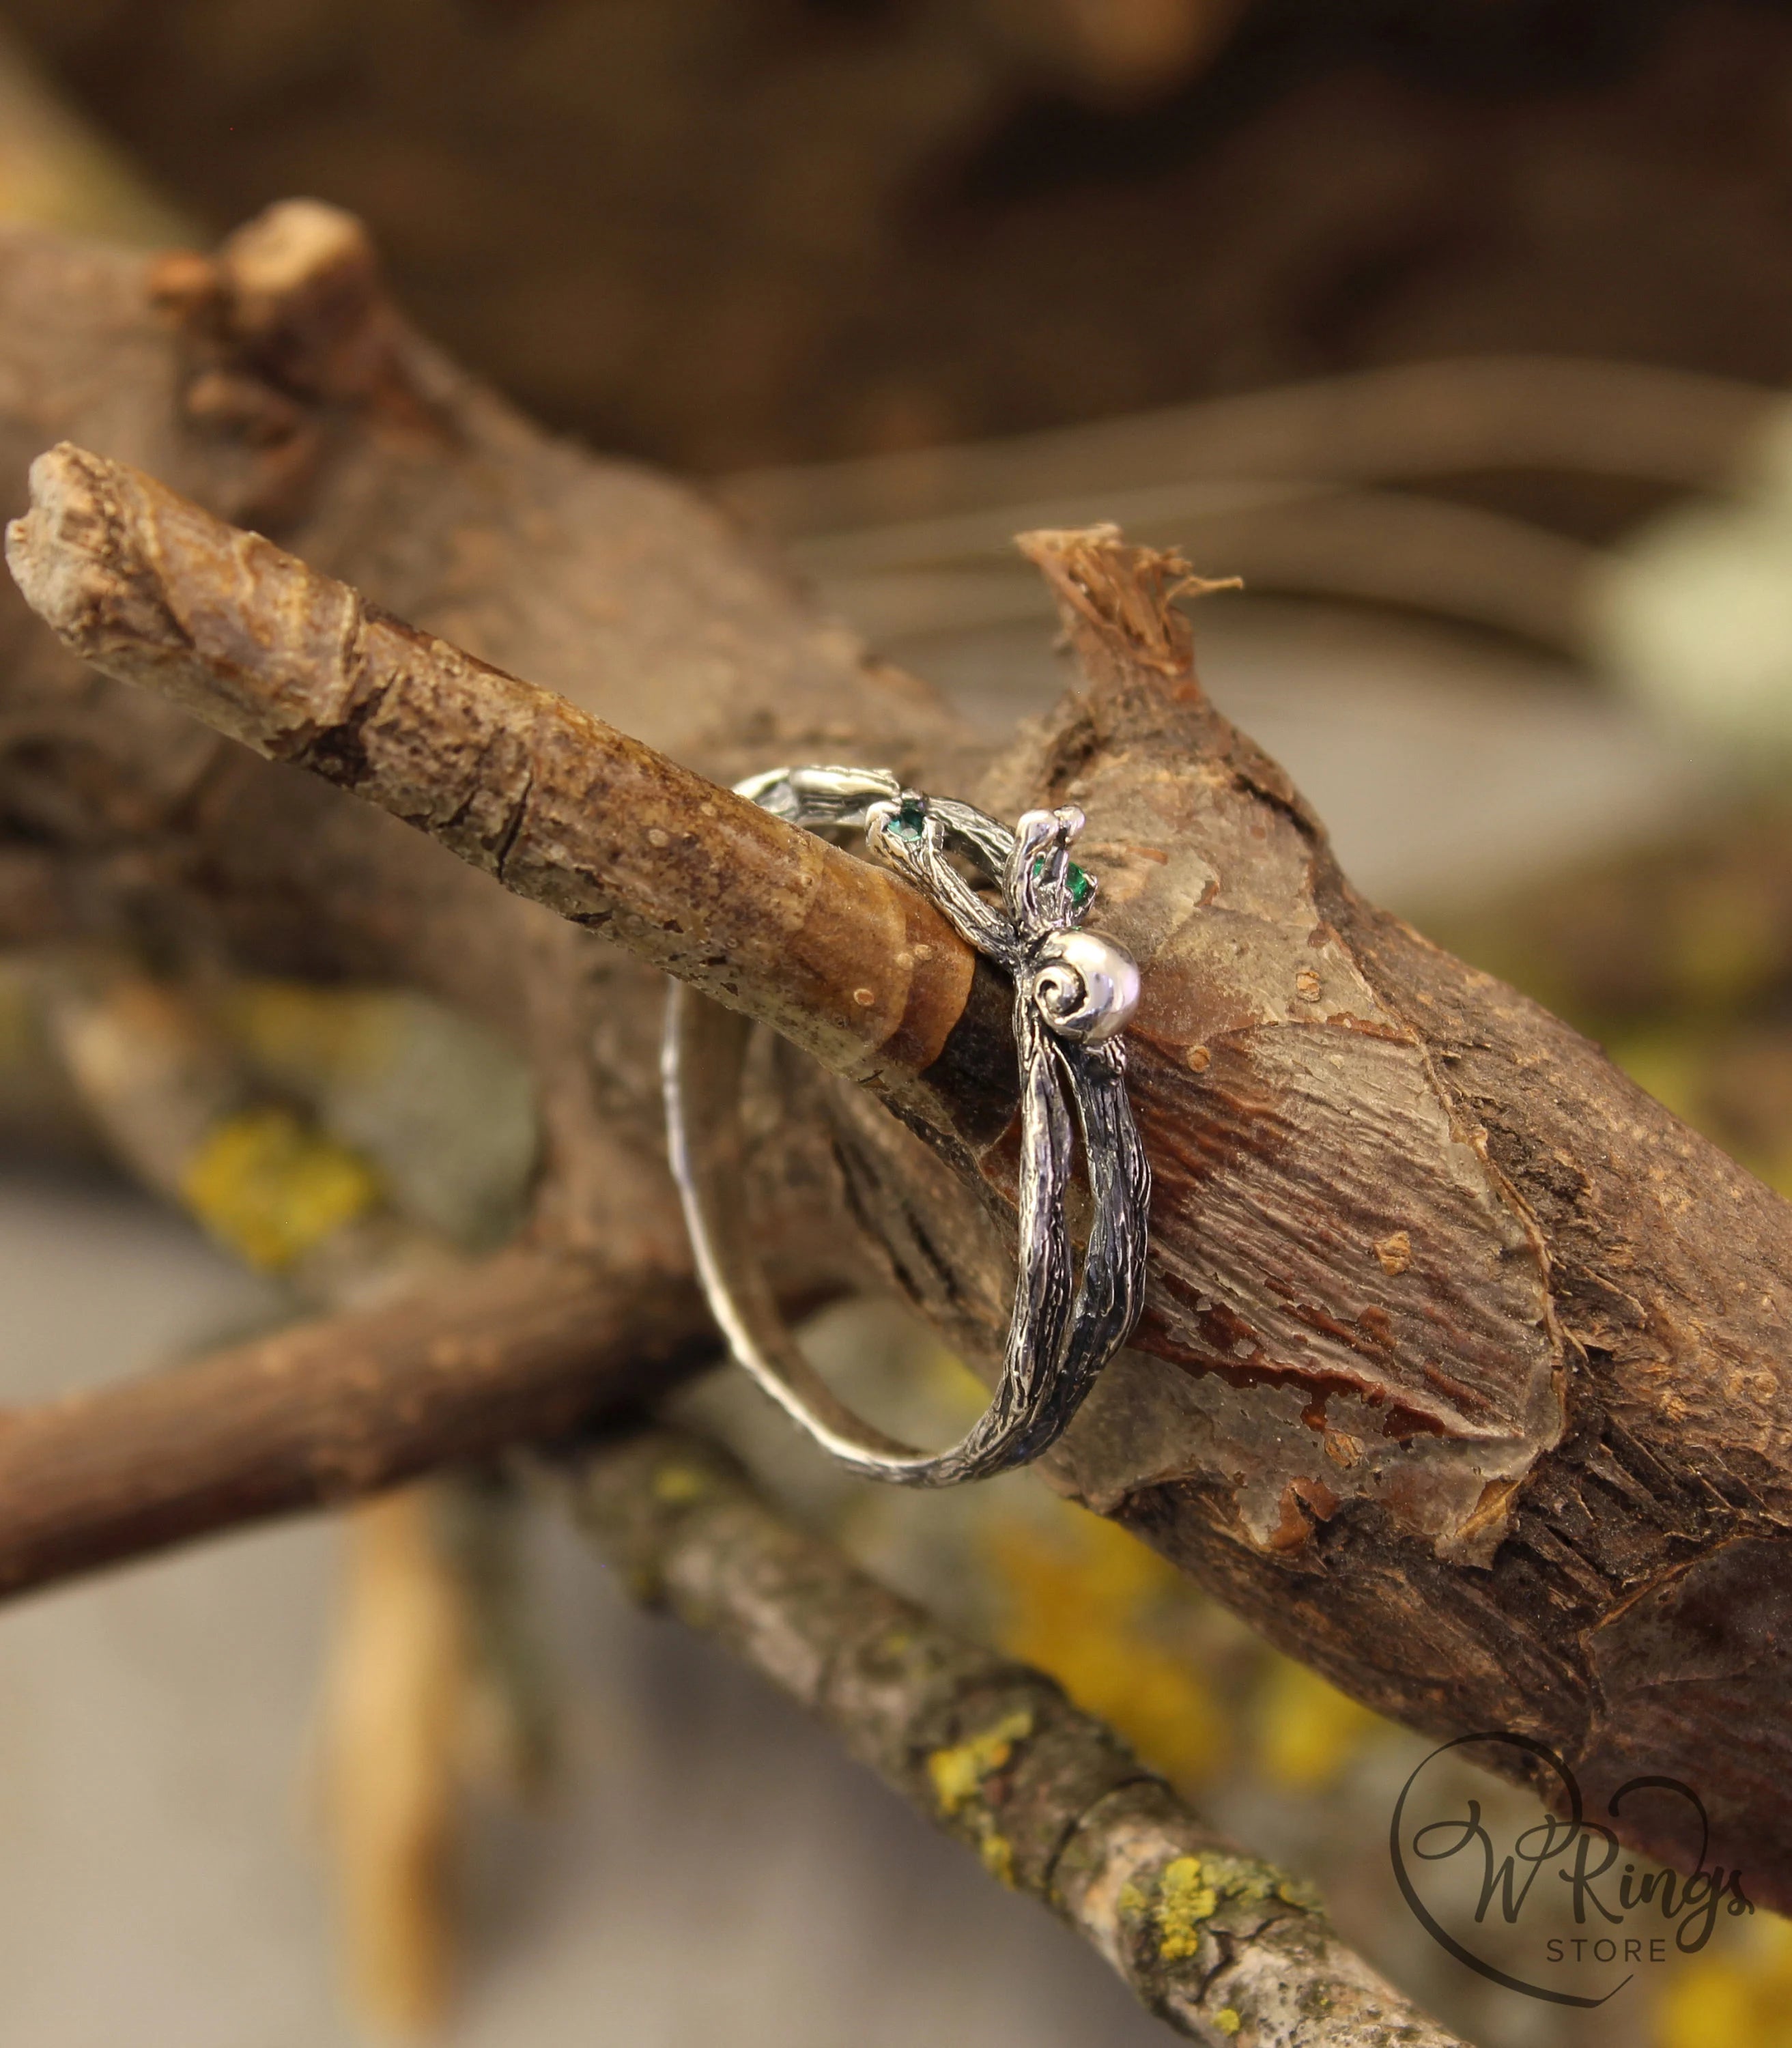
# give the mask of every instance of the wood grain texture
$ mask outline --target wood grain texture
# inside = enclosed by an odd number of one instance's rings
[[[8,556],[25,599],[68,644],[103,672],[140,685],[267,758],[304,769],[376,805],[515,892],[725,1002],[762,1016],[832,1071],[853,1077],[922,1072],[933,1064],[967,1003],[974,956],[938,912],[893,878],[691,772],[554,693],[513,677],[374,607],[259,536],[223,523],[148,476],[64,443],[32,465],[32,510],[11,529]]]

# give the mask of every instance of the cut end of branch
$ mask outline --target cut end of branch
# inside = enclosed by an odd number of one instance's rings
[[[401,817],[486,873],[783,1032],[835,1070],[897,1089],[936,1069],[964,1017],[975,980],[975,955],[932,905],[897,880],[709,783],[568,704],[382,612],[264,538],[227,525],[144,474],[64,444],[33,466],[33,508],[10,533],[12,567],[27,598],[74,653],[114,678],[147,689],[264,756],[307,769]],[[1000,1091],[1012,1066],[978,1066],[979,1084]],[[956,1113],[925,1083],[925,1115]]]
[[[111,506],[107,464],[66,441],[37,457],[30,466],[30,509],[8,525],[6,538],[7,565],[28,603],[60,635],[70,641],[87,638],[111,584],[103,564],[114,518]]]
[[[381,432],[439,442],[448,430],[441,402],[454,374],[415,339],[387,290],[372,237],[355,215],[314,199],[280,200],[236,230],[211,254],[173,250],[151,264],[145,280],[149,301],[176,331],[176,411],[215,457],[209,502],[238,523],[278,533],[303,523],[331,450],[377,417]]]
[[[150,267],[149,289],[152,301],[180,324],[200,351],[194,365],[204,389],[186,392],[187,405],[216,413],[227,396],[219,386],[247,374],[270,377],[289,397],[351,405],[388,397],[402,383],[401,325],[386,292],[377,252],[365,225],[353,215],[314,199],[278,201],[236,230],[211,256],[187,250],[169,251]]]
[[[114,678],[149,688],[254,750],[276,758],[291,753],[295,737],[339,723],[353,684],[344,662],[359,607],[354,594],[257,537],[221,523],[150,477],[65,441],[37,459],[30,470],[31,507],[7,529],[8,564],[26,599],[75,654]]]
[[[1166,677],[1186,678],[1193,676],[1193,636],[1187,619],[1175,607],[1177,597],[1243,588],[1240,579],[1209,580],[1199,576],[1178,553],[1127,543],[1118,526],[1104,522],[1082,529],[1034,530],[1017,536],[1016,545],[1042,572],[1052,588],[1073,639],[1086,647],[1089,641],[1132,666],[1144,666]]]

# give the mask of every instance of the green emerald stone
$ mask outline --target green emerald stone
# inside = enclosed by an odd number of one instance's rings
[[[1096,886],[1094,879],[1074,863],[1069,863],[1065,868],[1065,885],[1073,907],[1078,910],[1085,909],[1095,894]],[[1045,863],[1043,855],[1034,863],[1034,873],[1036,879],[1043,879]]]
[[[904,797],[900,802],[895,816],[886,828],[886,831],[903,840],[918,842],[923,836],[925,813],[924,801],[915,797]]]

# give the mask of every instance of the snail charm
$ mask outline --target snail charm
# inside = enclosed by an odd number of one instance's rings
[[[1127,1026],[1136,1010],[1139,991],[1138,970],[1131,955],[1114,942],[1095,933],[1073,929],[1051,934],[1039,946],[1025,986],[1049,1028],[1063,1038],[1084,1044],[1097,1044],[1111,1038]]]
[[[1081,928],[1100,886],[1068,853],[1085,820],[1074,805],[1026,812],[1012,831],[972,805],[907,789],[886,770],[816,766],[775,769],[737,785],[737,791],[790,822],[817,830],[863,828],[868,850],[930,899],[971,946],[1006,970],[1014,983],[1014,1029],[1020,1076],[1019,1243],[1014,1303],[1001,1375],[988,1410],[956,1445],[929,1454],[897,1442],[850,1413],[807,1363],[777,1314],[730,1176],[740,1156],[739,1095],[749,1027],[678,985],[669,995],[661,1061],[670,1154],[703,1286],[735,1357],[804,1429],[851,1469],[902,1484],[937,1486],[974,1479],[1030,1461],[1055,1441],[1136,1321],[1143,1296],[1150,1173],[1126,1093],[1124,1032],[1139,1003],[1140,970],[1118,942]],[[1088,1237],[1077,1267],[1065,1213],[1075,1123],[1089,1195]],[[955,855],[975,872],[974,883],[952,862]]]

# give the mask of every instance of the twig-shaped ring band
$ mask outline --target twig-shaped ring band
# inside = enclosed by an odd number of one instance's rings
[[[790,822],[814,829],[863,828],[869,851],[928,896],[969,944],[1012,976],[1021,1115],[1016,1284],[1003,1368],[988,1410],[959,1443],[937,1453],[915,1451],[852,1414],[802,1356],[773,1301],[741,1199],[741,1087],[751,1025],[675,983],[669,999],[661,1063],[671,1156],[702,1283],[735,1356],[798,1423],[840,1460],[862,1473],[912,1486],[952,1484],[1032,1461],[1057,1438],[1136,1320],[1142,1297],[1150,1176],[1126,1095],[1123,1031],[1138,999],[1138,970],[1122,947],[1080,927],[1098,886],[1068,855],[1084,820],[1074,806],[1026,813],[1014,831],[968,804],[921,796],[882,770],[817,766],[772,770],[737,785],[739,793]],[[1088,1239],[1076,1271],[1065,1206],[1073,1154],[1073,1126],[1080,1136],[1090,1201]],[[952,853],[966,860],[986,894],[952,865]]]

